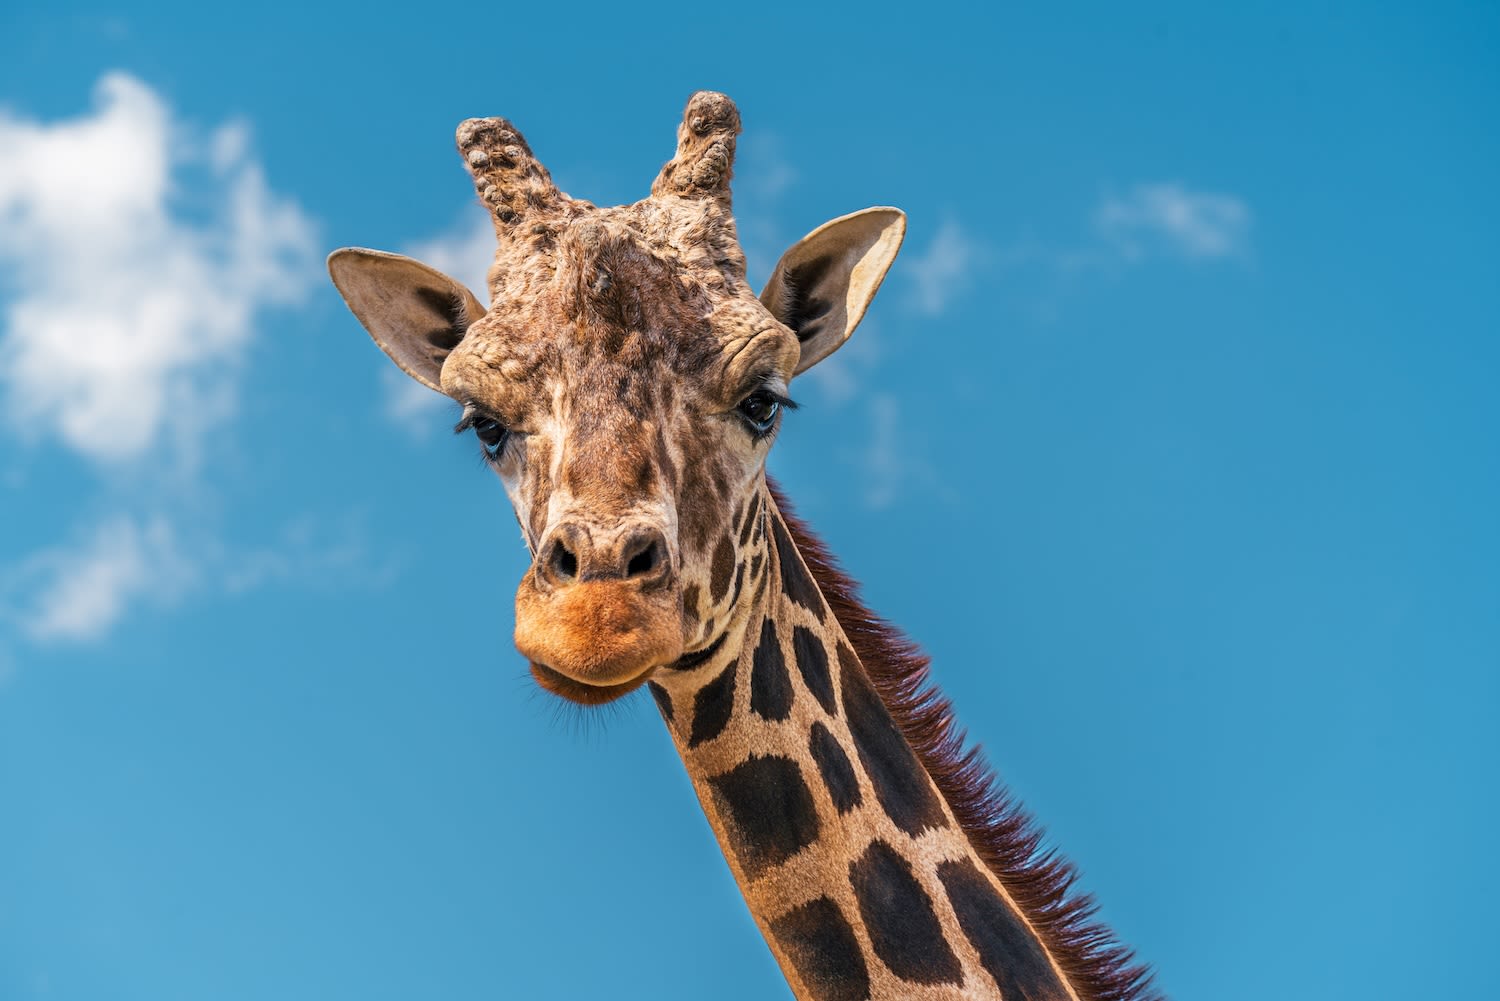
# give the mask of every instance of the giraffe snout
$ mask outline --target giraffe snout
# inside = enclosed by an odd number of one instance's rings
[[[516,598],[516,646],[531,663],[533,676],[546,689],[571,700],[589,704],[610,701],[643,684],[655,669],[678,659],[683,641],[682,599],[667,538],[662,529],[649,523],[607,528],[569,520],[548,531],[531,570],[523,577]]]

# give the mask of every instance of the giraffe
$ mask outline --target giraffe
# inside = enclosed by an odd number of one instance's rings
[[[904,213],[874,207],[829,221],[787,250],[758,296],[749,285],[732,213],[730,185],[740,114],[728,97],[704,90],[688,100],[675,151],[641,202],[605,208],[562,194],[516,128],[503,118],[469,119],[458,126],[456,144],[497,233],[488,307],[452,278],[405,256],[347,247],[329,256],[331,279],[372,338],[405,373],[463,406],[456,432],[473,432],[509,496],[532,562],[517,588],[515,642],[540,687],[583,706],[606,703],[645,686],[653,697],[746,903],[796,997],[802,1001],[981,998],[1088,1001],[1156,998],[1147,971],[1093,919],[1093,903],[1073,890],[1073,868],[1044,846],[1030,818],[1000,789],[976,748],[967,747],[916,646],[864,606],[855,587],[765,474],[766,454],[790,408],[789,383],[849,338],[893,262],[905,232]]]

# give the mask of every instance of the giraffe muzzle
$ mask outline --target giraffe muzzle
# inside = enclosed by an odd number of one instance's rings
[[[682,598],[663,534],[654,528],[626,532],[615,544],[594,546],[589,533],[576,526],[560,526],[542,543],[532,570],[524,576],[517,591],[515,645],[531,663],[533,676],[547,690],[577,703],[598,704],[616,699],[644,683],[656,668],[673,662],[681,655],[683,643]]]

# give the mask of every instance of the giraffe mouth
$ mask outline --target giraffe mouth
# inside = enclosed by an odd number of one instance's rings
[[[593,685],[577,681],[540,663],[532,662],[530,668],[533,677],[542,688],[569,701],[586,706],[598,706],[614,701],[641,687],[655,671],[655,667],[649,668],[635,678],[622,683],[603,685]]]
[[[587,581],[543,592],[533,586],[533,574],[528,574],[517,591],[515,641],[520,654],[530,663],[533,676],[545,690],[582,705],[599,705],[616,699],[643,685],[656,668],[676,661],[682,653],[681,595],[673,588],[645,589],[630,581],[614,580]]]

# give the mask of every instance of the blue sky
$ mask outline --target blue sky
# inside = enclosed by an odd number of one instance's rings
[[[1500,634],[1500,267],[1500,15],[1491,4],[1311,5],[1212,13],[1195,4],[968,11],[958,8],[539,9],[162,4],[137,7],[7,6],[0,15],[0,997],[22,999],[760,998],[789,996],[750,921],[649,699],[580,717],[534,692],[510,643],[512,592],[526,560],[502,493],[440,399],[403,382],[343,308],[321,269],[328,249],[356,244],[416,253],[477,285],[489,238],[451,141],[467,116],[510,116],[570,194],[612,204],[644,195],[693,89],[725,90],[745,116],[735,195],[753,278],[820,221],[875,203],[908,211],[909,241],[863,327],[837,357],[804,378],[770,467],[882,610],[927,647],[964,724],[1082,872],[1108,919],[1178,999],[1476,996],[1490,988]]]

